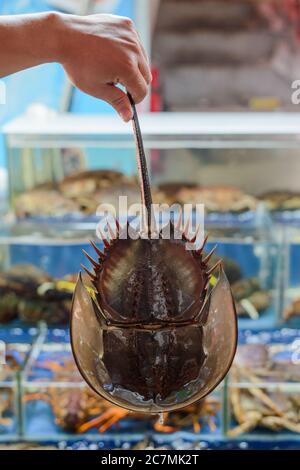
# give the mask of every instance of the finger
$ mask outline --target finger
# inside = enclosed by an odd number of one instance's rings
[[[140,44],[143,55],[147,64],[149,65],[150,63],[150,61],[147,53],[141,41],[140,40]]]
[[[150,67],[150,63],[148,55],[141,41],[140,35],[139,34],[137,30],[135,30],[138,39],[138,43],[140,47],[142,54],[143,57],[139,60],[139,68],[146,81],[148,85],[152,82],[152,76]]]
[[[149,64],[150,63],[148,55],[143,45],[139,32],[136,30],[135,30],[138,40],[138,42],[141,48],[142,52],[143,55],[147,64]]]
[[[152,80],[152,77],[150,69],[148,62],[145,61],[144,57],[141,57],[138,65],[139,67],[139,69],[145,80],[147,85],[151,85],[150,84]]]
[[[113,106],[118,113],[125,122],[128,122],[133,116],[132,108],[127,95],[121,89],[116,86],[112,84],[108,84],[104,86],[99,91],[99,98],[103,99]]]
[[[147,94],[148,90],[148,86],[143,76],[138,67],[131,69],[124,77],[120,77],[120,82],[126,87],[127,91],[129,91],[132,96],[135,103],[140,103],[144,99]]]
[[[137,43],[138,51],[137,56],[139,69],[148,85],[150,84],[152,80],[152,76],[149,63],[149,60],[145,50],[141,42],[137,31],[135,31],[137,39]]]

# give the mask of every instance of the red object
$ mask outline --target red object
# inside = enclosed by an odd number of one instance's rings
[[[152,79],[151,90],[150,111],[153,112],[158,112],[162,110],[162,104],[160,88],[159,75],[159,70],[157,66],[153,66],[152,69]]]
[[[150,105],[150,112],[157,112],[162,111],[162,104],[160,84],[159,77],[159,69],[157,66],[153,66],[151,71],[152,73],[151,94]],[[153,174],[160,173],[161,169],[161,154],[159,150],[155,149],[150,149],[151,161],[151,169]]]
[[[294,24],[295,30],[296,39],[300,42],[300,0],[284,0],[284,4],[285,10],[289,18],[292,22]]]
[[[297,0],[284,0],[284,7],[290,19],[295,22],[298,20],[299,20],[299,1]]]

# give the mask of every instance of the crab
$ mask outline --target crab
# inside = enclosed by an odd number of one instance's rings
[[[238,316],[248,316],[252,319],[255,320],[259,318],[261,312],[265,311],[270,305],[271,301],[271,296],[269,291],[261,287],[257,278],[245,278],[235,282],[231,286],[233,295],[235,299],[236,303],[236,308]]]
[[[231,370],[230,377],[230,399],[233,415],[239,424],[228,431],[228,436],[233,438],[245,433],[249,432],[256,428],[266,428],[275,432],[285,429],[295,433],[300,433],[300,416],[299,409],[300,401],[298,396],[290,392],[284,393],[279,386],[272,387],[272,384],[277,384],[285,380],[291,380],[291,371],[286,370],[286,376],[284,377],[283,368],[278,366],[269,353],[269,349],[265,345],[245,345],[240,347],[241,354],[237,356],[237,359]],[[240,384],[248,384],[244,387]]]
[[[72,296],[73,287],[66,289],[64,283],[54,279],[46,273],[32,265],[28,264],[13,265],[8,271],[0,273],[0,323],[6,323],[17,318],[25,322],[35,322],[42,319],[50,324],[63,324],[68,322]]]
[[[86,253],[94,272],[84,267],[93,285],[93,291],[87,290],[79,273],[73,300],[71,319],[71,342],[75,361],[84,379],[94,391],[114,404],[136,412],[157,413],[173,411],[197,402],[214,390],[228,372],[235,353],[237,341],[237,325],[235,307],[229,283],[220,261],[209,269],[208,263],[214,251],[204,254],[206,238],[198,245],[197,234],[191,237],[187,226],[183,227],[181,217],[175,224],[172,219],[162,228],[157,229],[153,215],[152,197],[141,133],[134,103],[130,97],[133,110],[133,125],[137,147],[137,163],[139,171],[142,208],[139,228],[123,226],[115,219],[115,229],[108,225],[109,235],[101,237],[105,251],[92,242],[96,255],[96,260]],[[219,266],[218,279],[214,276]]]

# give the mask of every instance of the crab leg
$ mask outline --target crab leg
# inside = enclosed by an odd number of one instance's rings
[[[178,428],[171,426],[166,425],[163,423],[165,422],[161,422],[161,418],[159,417],[154,424],[154,429],[159,432],[166,433],[170,433],[174,432],[178,430]],[[169,413],[165,413],[164,416],[164,421],[168,417]]]
[[[254,411],[250,413],[249,412],[247,421],[246,421],[232,429],[227,432],[228,437],[236,437],[243,433],[244,433],[248,432],[252,430],[258,425],[261,420],[261,413]]]
[[[109,409],[99,416],[81,425],[78,429],[79,433],[83,433],[92,428],[101,425],[99,429],[100,432],[103,432],[109,428],[110,426],[124,417],[130,412],[124,409],[114,407]]]
[[[269,416],[271,417],[266,417],[261,420],[261,424],[266,426],[267,427],[271,427],[271,430],[274,425],[285,428],[292,432],[296,433],[300,433],[300,425],[299,423],[295,423],[288,419],[283,417],[277,417]]]
[[[206,420],[211,432],[215,432],[217,428],[216,425],[211,416],[208,416]]]
[[[241,405],[240,396],[240,391],[241,390],[236,387],[232,387],[230,397],[234,415],[239,423],[244,423],[246,420],[246,415]],[[231,371],[231,376],[233,383],[238,383],[239,380],[237,371],[236,366],[234,366]]]
[[[130,412],[127,410],[123,410],[119,409],[121,410],[117,410],[117,412],[112,410],[112,411],[114,414],[102,424],[99,428],[99,432],[102,433],[103,433],[126,416]]]
[[[192,418],[193,424],[193,428],[195,433],[200,433],[201,429],[201,425],[200,424],[197,416],[195,414]]]
[[[28,394],[24,396],[24,401],[26,402],[36,400],[42,400],[47,402],[51,404],[51,398],[46,395],[42,393],[31,393],[33,394]]]
[[[54,361],[47,361],[47,360],[45,361],[37,364],[38,366],[39,367],[48,369],[51,371],[55,372],[59,372],[63,370],[63,366],[60,364]]]
[[[284,415],[283,413],[270,398],[267,394],[260,389],[252,387],[248,389],[250,393],[259,399],[267,406],[277,415],[281,417],[285,416]],[[251,372],[246,369],[248,378],[249,378],[251,382],[257,384],[261,383],[261,381],[254,376]]]
[[[12,419],[10,418],[0,418],[0,425],[6,426],[10,426],[12,422]]]

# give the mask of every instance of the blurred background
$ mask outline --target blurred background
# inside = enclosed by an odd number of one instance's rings
[[[27,448],[36,445],[57,448],[154,448],[197,449],[218,448],[247,449],[300,448],[300,217],[299,156],[300,122],[298,91],[300,83],[300,1],[293,0],[0,0],[0,15],[7,15],[57,9],[68,13],[85,14],[105,12],[132,17],[151,59],[153,79],[151,94],[138,106],[155,202],[205,204],[205,229],[209,235],[207,250],[218,244],[212,265],[222,256],[235,299],[239,326],[238,353],[228,377],[208,398],[183,410],[158,417],[130,413],[96,397],[82,381],[72,359],[68,329],[71,299],[84,248],[92,254],[88,239],[96,239],[97,207],[101,202],[117,203],[118,195],[128,195],[129,203],[139,201],[134,144],[131,125],[123,124],[110,106],[73,88],[59,65],[51,64],[37,67],[5,78],[6,104],[0,104],[0,198],[1,202],[0,257],[0,339],[7,345],[6,366],[0,369],[0,439],[4,447]]]

